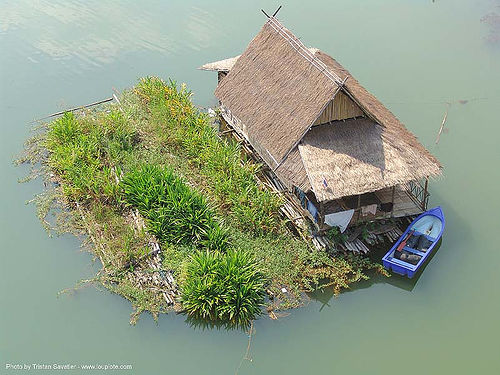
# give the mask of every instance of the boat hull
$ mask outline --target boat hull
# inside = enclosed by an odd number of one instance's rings
[[[420,215],[411,223],[403,234],[382,259],[383,267],[396,273],[411,278],[413,278],[426,261],[432,254],[444,231],[445,225],[445,218],[442,210],[439,206],[425,212]],[[404,247],[400,250],[397,249],[404,240]]]

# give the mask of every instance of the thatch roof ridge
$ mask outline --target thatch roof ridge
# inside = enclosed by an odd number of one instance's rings
[[[278,33],[274,19],[273,19],[266,22],[227,75],[219,84],[215,92],[216,97],[246,126],[249,140],[266,162],[273,168],[277,167],[298,143],[334,95],[339,86],[329,75],[328,69],[319,69],[316,65],[320,63],[318,59],[304,58],[306,54],[313,56],[292,33],[283,27]],[[299,54],[297,45],[303,48]],[[291,36],[285,38],[281,32]]]

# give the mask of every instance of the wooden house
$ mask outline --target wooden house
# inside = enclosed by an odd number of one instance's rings
[[[203,65],[200,69],[218,71],[218,85],[214,93],[220,102],[221,114],[226,123],[247,141],[288,190],[294,193],[319,227],[338,226],[343,230],[349,224],[381,218],[415,215],[426,209],[429,195],[427,189],[428,179],[441,174],[441,164],[386,107],[370,93],[337,61],[318,49],[308,48],[275,18],[270,17],[242,55]]]

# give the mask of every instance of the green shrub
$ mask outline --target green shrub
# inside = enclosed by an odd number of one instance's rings
[[[256,174],[260,166],[247,161],[242,163],[242,153],[241,146],[233,140],[221,140],[218,136],[217,130],[211,123],[207,115],[199,112],[191,101],[191,93],[182,86],[178,88],[173,80],[167,83],[157,78],[149,77],[140,81],[136,91],[139,96],[147,103],[151,118],[156,122],[158,127],[157,132],[163,137],[168,137],[167,142],[175,147],[175,151],[179,156],[188,160],[192,165],[196,167],[203,178],[203,184],[207,186],[219,204],[231,214],[242,229],[258,235],[269,233],[278,233],[282,229],[279,211],[282,201],[280,197],[270,191],[261,188],[256,180]]]
[[[192,244],[202,247],[206,247],[212,250],[225,250],[228,244],[227,231],[223,229],[215,217],[214,210],[209,204],[205,197],[188,186],[174,174],[171,169],[148,165],[144,165],[133,170],[124,177],[122,185],[126,203],[138,209],[147,220],[148,231],[153,234],[162,242],[186,245]]]
[[[261,313],[261,308],[264,304],[265,288],[264,276],[258,271],[256,262],[248,252],[231,250],[226,253],[204,251],[193,254],[187,269],[186,281],[183,286],[181,298],[185,309],[191,317],[216,322],[225,322],[231,325],[242,327],[246,326]]]
[[[181,195],[180,189],[184,189],[184,185],[176,177],[171,169],[146,164],[132,170],[125,175],[121,183],[126,203],[138,209],[142,214],[147,215],[150,210],[158,208],[168,203],[169,199],[167,194]]]
[[[75,117],[73,113],[68,112],[50,124],[45,142],[45,146],[48,152],[48,166],[64,181],[63,190],[66,196],[72,200],[86,200],[90,198],[97,198],[107,202],[118,198],[118,190],[115,171],[112,171],[112,167],[119,169],[121,161],[131,152],[135,132],[126,122],[120,112],[115,110],[108,113],[100,113],[93,119]]]
[[[340,228],[336,226],[329,228],[326,233],[327,237],[333,242],[336,244],[344,244],[347,240],[348,236],[344,233],[341,233]]]

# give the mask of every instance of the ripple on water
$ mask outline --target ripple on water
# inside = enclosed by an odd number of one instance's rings
[[[99,66],[113,62],[121,54],[143,50],[166,54],[171,54],[181,50],[178,39],[172,39],[168,30],[165,4],[157,4],[161,9],[142,8],[140,4],[123,4],[119,2],[81,1],[51,1],[43,0],[35,2],[24,1],[10,2],[2,6],[0,17],[0,33],[7,35],[15,29],[23,29],[22,42],[33,49],[33,55],[37,52],[56,60],[69,60],[69,63],[87,66]]]
[[[495,6],[495,10],[483,16],[480,20],[483,23],[489,26],[489,33],[485,38],[488,42],[496,44],[500,44],[500,1],[496,1],[497,5]]]

